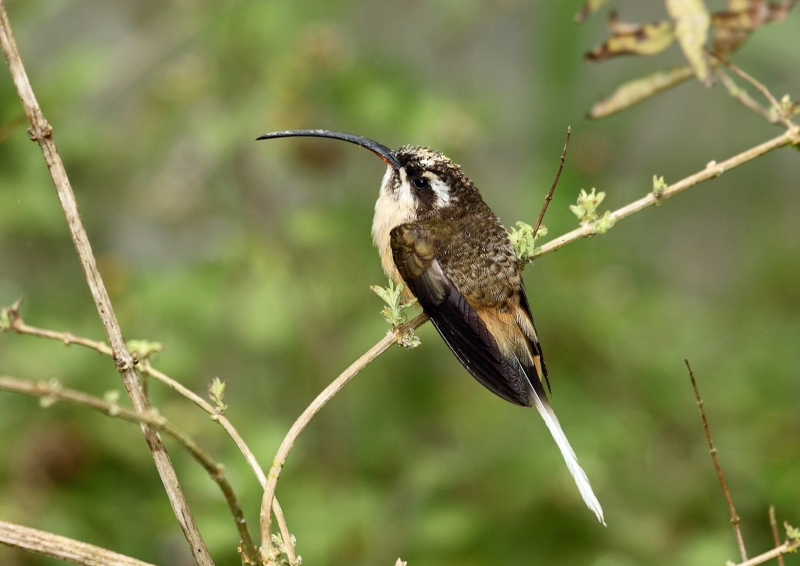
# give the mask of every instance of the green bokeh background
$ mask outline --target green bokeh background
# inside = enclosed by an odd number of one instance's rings
[[[610,119],[592,122],[582,117],[594,101],[625,80],[681,62],[677,47],[655,58],[625,58],[590,67],[581,56],[605,37],[604,15],[578,26],[571,19],[581,3],[510,0],[280,0],[177,1],[9,0],[8,12],[35,91],[50,122],[125,336],[166,344],[155,365],[201,394],[215,375],[228,381],[228,415],[266,467],[293,420],[323,387],[387,332],[369,285],[385,282],[369,231],[383,165],[365,150],[326,140],[252,141],[266,131],[304,127],[336,129],[367,135],[393,148],[408,143],[432,146],[460,162],[505,224],[534,221],[557,164],[567,124],[574,130],[570,156],[545,223],[554,237],[577,226],[569,207],[582,187],[607,191],[604,208],[617,208],[647,193],[655,173],[672,182],[781,133],[719,88],[707,89],[692,81]],[[301,436],[282,474],[278,494],[306,565],[390,565],[401,555],[410,565],[647,564],[719,565],[738,556],[725,505],[704,439],[682,358],[692,361],[751,555],[771,547],[767,508],[773,502],[781,519],[800,524],[800,161],[797,151],[783,148],[623,221],[603,237],[577,242],[527,268],[525,278],[553,382],[553,404],[605,510],[608,528],[601,527],[583,504],[547,430],[536,414],[500,401],[468,376],[429,325],[420,330],[421,348],[388,350],[326,407]],[[187,553],[138,427],[62,403],[43,410],[35,399],[0,392],[0,519],[41,528],[161,564],[187,564]],[[40,151],[27,138],[14,88],[4,69],[0,81],[0,305],[24,295],[23,315],[30,324],[100,339],[104,337]],[[67,386],[98,394],[123,387],[110,361],[92,352],[30,337],[1,335],[0,373],[35,380],[57,378]],[[776,92],[800,96],[800,10],[755,34],[735,60]],[[223,463],[254,528],[258,525],[259,486],[232,443],[201,411],[154,383],[152,401]],[[237,533],[217,488],[185,453],[166,442],[217,565],[236,565]],[[662,2],[615,1],[627,21],[652,21],[665,16]],[[0,547],[0,563],[14,566],[56,563]]]

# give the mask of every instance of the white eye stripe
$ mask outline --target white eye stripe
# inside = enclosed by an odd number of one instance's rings
[[[422,175],[429,179],[431,187],[437,198],[437,208],[441,208],[443,206],[448,204],[451,200],[450,189],[447,184],[442,181],[438,176],[430,172],[426,172]]]

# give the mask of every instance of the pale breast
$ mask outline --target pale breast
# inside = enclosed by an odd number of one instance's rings
[[[411,222],[415,219],[417,212],[417,204],[411,192],[409,184],[404,171],[396,172],[392,166],[388,166],[387,171],[383,179],[378,200],[376,202],[372,228],[372,239],[379,251],[383,269],[388,278],[399,284],[402,279],[394,263],[390,242],[390,233],[392,229],[401,224]]]

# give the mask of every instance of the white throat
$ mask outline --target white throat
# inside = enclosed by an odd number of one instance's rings
[[[390,243],[390,233],[392,229],[399,225],[413,221],[417,213],[417,203],[412,191],[408,178],[404,170],[399,170],[399,179],[395,178],[395,170],[393,166],[389,165],[383,179],[375,209],[372,228],[373,241],[379,251],[383,268],[388,278],[396,282],[402,281],[394,263]]]

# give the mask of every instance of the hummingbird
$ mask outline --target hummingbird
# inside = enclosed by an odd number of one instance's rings
[[[331,138],[359,145],[371,151],[387,164],[376,204],[372,227],[372,239],[379,252],[383,269],[389,279],[404,286],[404,292],[413,295],[455,357],[472,376],[492,393],[515,405],[536,408],[550,431],[586,504],[604,525],[603,511],[549,403],[545,387],[550,388],[544,357],[527,298],[519,263],[505,227],[483,200],[478,189],[457,164],[442,154],[426,147],[407,145],[394,150],[365,137],[327,130],[291,130],[265,134],[257,140],[299,136]]]

